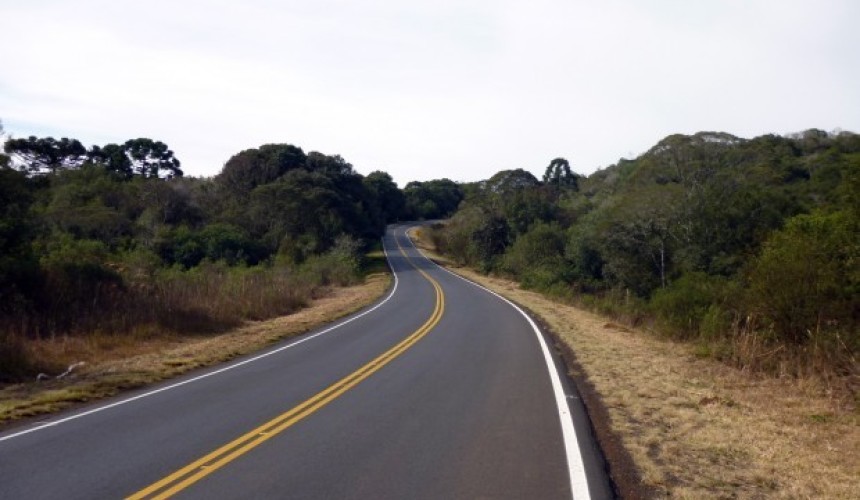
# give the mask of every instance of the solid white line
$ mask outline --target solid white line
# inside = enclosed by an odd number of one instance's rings
[[[0,442],[8,440],[47,428],[52,427],[93,414],[117,407],[201,380],[211,377],[276,354],[313,339],[339,328],[375,311],[389,301],[394,295],[398,287],[399,280],[393,265],[390,260],[388,252],[383,240],[383,248],[384,254],[394,277],[394,284],[388,296],[382,301],[373,307],[359,314],[307,337],[295,341],[283,346],[253,357],[183,381],[172,384],[112,403],[92,409],[54,421],[38,424],[39,426],[0,437]]]
[[[524,317],[532,328],[539,342],[549,374],[559,415],[568,467],[572,496],[575,500],[590,499],[587,477],[585,472],[584,465],[567,399],[563,390],[560,378],[546,342],[537,325],[529,315],[517,305],[503,296],[485,287],[449,270],[430,259],[409,239],[410,243],[424,258],[442,270],[500,299],[512,307]]]

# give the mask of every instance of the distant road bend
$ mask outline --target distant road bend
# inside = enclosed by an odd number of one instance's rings
[[[402,225],[389,227],[383,242],[395,279],[389,295],[373,306],[334,325],[278,345],[263,352],[95,405],[26,424],[0,434],[0,498],[354,498],[393,499],[504,498],[531,499],[570,498],[612,498],[612,490],[576,391],[568,385],[537,326],[515,305],[433,264],[412,245]]]

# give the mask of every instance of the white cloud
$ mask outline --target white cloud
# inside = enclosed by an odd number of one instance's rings
[[[538,174],[551,157],[568,156],[576,170],[585,173],[646,149],[668,133],[723,130],[744,136],[816,127],[860,130],[857,56],[860,34],[854,27],[860,8],[854,1],[728,1],[686,2],[478,1],[390,2],[386,1],[124,2],[93,0],[80,2],[0,0],[6,42],[0,75],[0,118],[14,135],[65,135],[93,144],[146,136],[165,141],[175,150],[190,175],[214,175],[232,153],[268,142],[289,142],[310,150],[341,154],[363,172],[384,168],[400,181],[446,177],[462,180],[485,179],[501,168],[526,167]]]

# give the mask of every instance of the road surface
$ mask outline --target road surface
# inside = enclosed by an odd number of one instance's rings
[[[558,374],[556,363],[537,328],[512,304],[450,273],[424,258],[405,236],[405,226],[393,226],[387,232],[383,243],[396,279],[391,292],[372,307],[341,322],[242,359],[94,405],[21,425],[0,434],[0,499],[187,498],[325,498],[400,499],[499,498],[536,499],[611,497],[611,490],[576,394]]]

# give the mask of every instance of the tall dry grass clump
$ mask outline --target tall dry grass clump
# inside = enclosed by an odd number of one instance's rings
[[[159,272],[152,283],[142,284],[142,293],[150,297],[157,305],[157,323],[176,331],[203,331],[220,326],[230,327],[244,320],[258,320],[290,313],[303,306],[312,295],[315,284],[301,281],[293,269],[275,266],[258,266],[250,268],[233,268],[217,263],[206,263],[191,270],[170,269]]]
[[[306,305],[311,299],[323,296],[330,287],[352,284],[359,280],[360,263],[355,243],[346,241],[325,254],[311,257],[301,264],[270,262],[254,266],[231,266],[224,262],[204,262],[191,269],[160,267],[156,257],[140,251],[114,262],[83,258],[64,258],[44,265],[43,292],[32,306],[0,315],[0,382],[14,381],[44,371],[51,372],[61,367],[58,361],[36,354],[27,346],[33,341],[70,338],[95,340],[110,344],[133,343],[156,337],[210,334],[220,332],[250,320],[261,320],[292,313]]]

